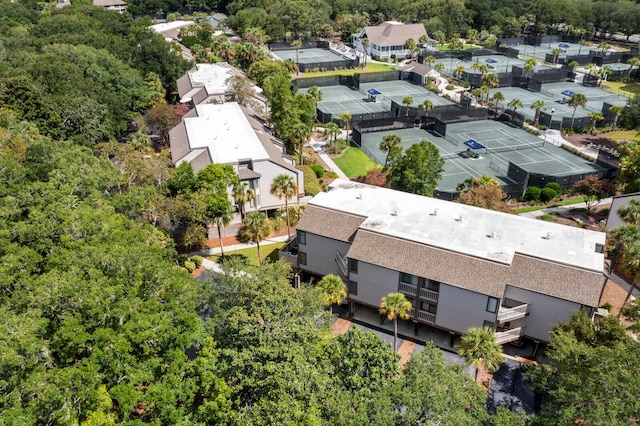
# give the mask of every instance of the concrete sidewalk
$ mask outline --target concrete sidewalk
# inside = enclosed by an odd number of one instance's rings
[[[325,150],[325,147],[329,145],[329,140],[326,138],[321,140],[317,140],[312,136],[307,144],[308,146],[312,147],[317,154],[324,162],[329,169],[329,171],[335,172],[340,178],[345,179],[350,179],[342,171],[333,161],[330,157]],[[340,136],[342,139],[346,139],[346,131],[342,130]],[[318,133],[325,131],[321,128],[315,128],[314,131]]]

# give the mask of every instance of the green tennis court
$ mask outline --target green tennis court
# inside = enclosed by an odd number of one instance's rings
[[[439,148],[441,156],[445,159],[444,174],[438,186],[439,191],[454,192],[456,185],[470,177],[476,178],[485,175],[493,176],[503,185],[515,183],[508,175],[510,162],[531,173],[559,177],[593,173],[602,170],[601,167],[524,131],[495,121],[475,121],[463,123],[449,124],[447,128],[447,136],[443,137],[425,130],[412,128],[362,134],[362,149],[375,161],[383,165],[386,156],[377,146],[385,134],[395,134],[401,137],[404,150],[424,139],[428,140]],[[474,159],[464,142],[472,139],[479,142],[487,148],[474,151],[480,155]]]
[[[273,54],[282,60],[290,59],[294,61],[298,60],[298,62],[302,64],[313,63],[344,61],[343,57],[328,50],[317,48],[311,48],[307,49],[299,49],[296,57],[296,50],[294,49],[272,51]]]
[[[391,110],[391,102],[390,100],[379,97],[377,102],[369,102],[366,94],[346,86],[339,85],[337,86],[324,86],[319,88],[322,94],[322,100],[318,103],[317,108],[322,112],[326,114],[331,114],[333,118],[338,119],[344,112],[348,112],[353,115],[360,114],[372,114]],[[309,89],[299,89],[298,93],[306,94]]]
[[[402,80],[394,80],[392,81],[383,81],[360,84],[360,92],[365,93],[370,89],[375,89],[382,93],[383,100],[392,100],[401,105],[404,97],[410,95],[413,99],[413,106],[416,106],[426,100],[431,101],[435,106],[448,105],[452,105],[455,103],[430,91],[420,85],[415,84]]]

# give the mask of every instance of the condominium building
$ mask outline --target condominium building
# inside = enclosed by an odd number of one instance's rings
[[[412,304],[411,320],[462,335],[470,328],[488,326],[496,331],[499,344],[525,337],[538,341],[549,341],[549,329],[560,321],[568,321],[574,311],[582,309],[591,314],[598,306],[605,282],[603,273],[605,233],[566,226],[417,195],[343,180],[335,180],[328,193],[320,193],[309,202],[298,225],[296,238],[282,249],[281,255],[301,271],[318,275],[339,274],[347,285],[350,310],[356,304],[378,308],[382,297],[394,292],[402,292]]]

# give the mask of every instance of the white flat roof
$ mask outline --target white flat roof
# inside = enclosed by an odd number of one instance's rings
[[[353,182],[339,179],[333,182],[329,193],[319,193],[308,203],[318,206],[367,217],[361,228],[489,260],[510,264],[516,252],[550,261],[601,272],[604,264],[604,254],[596,252],[596,244],[604,246],[606,233],[572,227],[437,199]]]
[[[193,87],[204,87],[209,95],[224,94],[227,87],[226,80],[234,75],[232,70],[230,68],[216,64],[197,64],[196,70],[188,72]]]
[[[240,107],[236,102],[221,104],[202,104],[194,106],[199,116],[184,118],[184,122],[189,143],[191,149],[207,148],[213,161],[220,164],[231,164],[236,163],[241,159],[263,160],[269,158],[268,154]]]
[[[156,24],[149,27],[157,33],[162,33],[166,31],[180,28],[196,23],[192,21],[177,20],[175,21]]]

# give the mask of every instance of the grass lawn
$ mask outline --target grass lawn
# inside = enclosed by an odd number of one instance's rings
[[[307,73],[303,73],[299,78],[323,76],[330,76],[337,75],[352,76],[357,73],[367,73],[387,71],[395,70],[395,66],[379,63],[374,63],[368,62],[366,68],[367,69],[356,69],[338,70],[321,72]]]
[[[640,138],[637,131],[633,130],[629,131],[620,131],[608,132],[601,135],[605,137],[610,140],[617,142],[622,140],[629,141],[640,140]]]
[[[257,247],[252,247],[234,251],[225,251],[225,258],[242,258],[252,265],[258,266],[259,264],[258,260]],[[261,255],[263,259],[269,258],[270,260],[274,262],[278,260],[278,252],[280,248],[284,246],[287,242],[281,242],[279,243],[269,244],[260,246]],[[220,257],[219,253],[214,255],[208,256],[206,258],[219,263]]]
[[[640,82],[634,82],[628,83],[620,81],[621,82],[615,82],[607,81],[602,83],[602,88],[624,96],[631,97],[635,96],[636,94],[640,94]]]
[[[363,152],[360,148],[354,147],[350,147],[343,153],[341,157],[333,159],[336,164],[347,176],[352,177],[365,176],[368,170],[373,169],[377,164]]]
[[[542,210],[548,208],[561,206],[574,204],[583,203],[585,197],[581,196],[579,197],[571,198],[558,203],[555,203],[551,205],[547,205],[529,206],[515,209],[517,214],[524,213],[533,211]]]

